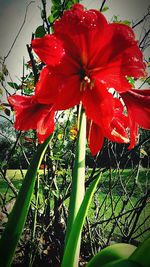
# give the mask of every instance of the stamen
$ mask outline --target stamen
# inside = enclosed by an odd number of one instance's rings
[[[80,91],[86,91],[84,90],[88,89],[92,90],[94,86],[94,80],[90,80],[92,79],[86,75],[85,72],[86,71],[80,71],[81,82],[80,87]]]
[[[90,90],[92,90],[94,86],[94,82],[96,81],[92,80],[90,84]]]
[[[89,124],[89,129],[88,136],[87,141],[88,139],[88,143],[90,143],[90,139],[92,126],[93,121],[91,120]]]
[[[130,140],[127,138],[118,133],[115,129],[116,128],[114,128],[111,133],[113,135],[117,137],[120,137],[124,142],[125,143],[129,143]]]
[[[83,80],[80,85],[80,90],[81,92],[86,90],[86,84],[84,80]]]
[[[91,84],[91,81],[89,77],[87,76],[84,77],[85,82],[89,84],[90,82]]]

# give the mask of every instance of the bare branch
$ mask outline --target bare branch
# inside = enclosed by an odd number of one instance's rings
[[[46,8],[46,0],[41,0],[42,2],[43,8],[42,12],[43,10],[42,17],[43,20],[46,24],[48,33],[50,33],[50,25],[47,19]]]
[[[31,46],[27,45],[27,49],[29,54],[30,59],[32,63],[32,68],[34,76],[34,86],[38,80],[38,74],[37,69],[35,63],[34,56],[33,58],[32,50]]]
[[[148,36],[150,33],[150,28],[145,34],[142,40],[140,41],[139,46],[141,49],[142,43],[144,43],[145,42],[148,37]]]
[[[26,21],[28,9],[31,4],[34,3],[35,3],[35,1],[31,1],[27,6],[26,9],[24,19],[22,24],[13,42],[6,56],[4,57],[4,61],[2,62],[6,62],[5,61],[11,52],[16,42],[16,41],[22,30]]]
[[[100,8],[100,13],[102,11],[105,4],[107,0],[103,0],[102,4]]]
[[[6,175],[4,171],[0,168],[0,172],[2,175],[4,179],[7,183],[10,188],[14,194],[16,197],[18,193],[18,191],[17,190],[11,181]]]
[[[147,14],[140,20],[136,23],[134,25],[133,23],[132,29],[136,27],[141,24],[141,23],[145,21],[145,20],[150,14],[150,9]]]

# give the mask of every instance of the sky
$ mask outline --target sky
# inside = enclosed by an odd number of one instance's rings
[[[29,58],[26,47],[26,44],[30,44],[32,34],[40,24],[42,24],[40,7],[42,7],[41,0],[30,1],[24,0],[0,0],[0,56],[2,57],[6,56],[24,20],[27,5],[29,4],[26,18],[25,23],[21,32],[19,36],[6,61],[7,67],[9,71],[14,82],[16,82],[22,73],[22,68],[23,56],[27,61]],[[125,20],[137,21],[143,17],[147,10],[149,4],[149,0],[107,0],[106,4],[110,9],[104,13],[109,22],[114,15],[120,15],[120,19]],[[84,0],[80,2],[82,2],[88,9],[92,8],[99,9],[103,1],[101,0]],[[47,0],[47,13],[51,14],[50,13],[50,0]],[[138,29],[137,34],[138,39],[140,34],[140,29]]]

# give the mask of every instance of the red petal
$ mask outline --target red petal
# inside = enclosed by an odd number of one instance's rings
[[[127,80],[124,75],[121,74],[121,67],[116,64],[116,66],[114,65],[110,67],[108,64],[108,68],[102,70],[98,72],[94,72],[92,75],[93,79],[97,79],[97,80],[105,85],[105,87],[109,88],[113,88],[119,93],[127,91],[127,90],[131,89],[131,85]]]
[[[37,125],[38,138],[39,142],[40,143],[44,142],[47,137],[54,131],[54,116],[55,114],[53,110],[51,109],[50,108],[49,112],[45,113],[45,114],[39,121]]]
[[[132,46],[124,51],[122,55],[121,70],[121,74],[124,75],[130,76],[136,78],[142,77],[146,75],[146,70],[145,72],[146,66],[146,65],[143,61],[143,55],[136,43],[135,45]]]
[[[35,105],[32,97],[31,97],[15,95],[9,97],[8,100],[10,104],[16,112],[15,123],[14,125],[17,130],[23,130],[36,129],[38,118],[35,112],[35,116],[34,117]]]
[[[61,42],[60,40],[55,37],[57,36],[51,35],[45,35],[45,36],[41,38],[37,38],[32,41],[32,46],[35,52],[44,63],[50,66],[54,66],[60,63],[61,60],[65,53]]]
[[[76,75],[69,77],[65,79],[64,83],[62,84],[61,89],[57,98],[54,105],[54,109],[56,110],[60,110],[67,109],[79,104],[82,96],[82,92],[80,90],[80,79],[79,75]]]
[[[114,142],[125,143],[129,143],[129,140],[128,135],[126,130],[129,125],[128,117],[126,117],[123,113],[124,109],[123,105],[119,99],[117,98],[115,98],[114,101],[114,114],[111,122],[109,127],[104,129],[104,135],[109,139]]]
[[[62,74],[60,68],[51,69],[51,70],[47,67],[44,68],[41,72],[39,80],[36,86],[35,97],[38,102],[45,104],[55,104],[55,110],[60,110],[69,108],[79,103],[81,99],[80,84],[80,76],[78,75],[73,75],[67,76],[63,75],[64,69],[65,69],[65,65],[61,66],[62,72]]]
[[[95,30],[96,27],[100,27],[98,28],[101,29],[107,24],[107,22],[105,18],[101,13],[96,10],[84,10],[84,9],[83,5],[78,4],[76,5],[77,4],[73,5],[72,9],[70,10],[65,11],[61,19],[55,21],[54,28],[54,32],[58,34],[68,34],[70,37],[70,34],[75,35],[77,35],[86,31],[90,32],[94,30]]]
[[[54,112],[51,105],[45,105],[37,103],[33,97],[15,95],[10,97],[9,96],[8,100],[10,104],[16,112],[15,124],[14,125],[17,130],[21,130],[25,131],[31,129],[38,130],[39,134],[39,140],[42,141],[51,133],[53,132],[54,126]]]
[[[50,104],[54,103],[56,99],[60,89],[61,85],[63,82],[63,78],[57,75],[53,74],[49,68],[50,67],[44,67],[41,72],[40,75],[39,79],[36,85],[35,94],[35,98],[36,98],[38,102],[45,104]]]
[[[109,128],[107,129],[105,129],[105,137],[106,137],[110,140],[114,142],[123,143],[129,143],[129,140],[128,135],[126,130],[126,126],[125,126],[127,121],[127,117],[122,115],[121,117],[117,116],[119,117],[114,117]]]
[[[113,114],[114,104],[113,96],[106,90],[104,86],[96,81],[95,80],[94,86],[92,90],[88,89],[84,92],[82,100],[85,110],[87,117],[97,124],[98,124],[102,127],[108,127],[112,119]]]
[[[133,120],[141,127],[145,129],[150,129],[150,90],[138,90],[132,89],[134,90],[129,90],[128,92],[120,94],[127,107],[128,113],[131,120],[131,121]]]
[[[130,144],[129,149],[131,149],[135,146],[138,132],[138,125],[143,128],[148,129],[150,129],[150,90],[134,90],[134,89],[122,94],[121,95],[121,96],[127,108],[129,120],[130,132]]]
[[[89,147],[91,152],[93,156],[97,154],[99,152],[103,145],[104,139],[104,134],[102,128],[98,125],[92,122],[93,121],[88,121],[87,124],[87,138]]]
[[[132,119],[131,118],[130,114],[128,114],[129,116],[130,130],[130,144],[128,148],[129,149],[131,149],[135,147],[137,141],[138,133],[138,126],[136,122]]]
[[[80,77],[78,74],[80,69],[78,63],[74,60],[68,55],[66,55],[62,60],[62,62],[58,65],[60,66],[50,67],[44,67],[40,74],[39,80],[37,84],[36,85],[35,96],[38,102],[46,104],[51,104],[55,102],[59,95],[60,93],[60,97],[65,97],[69,96],[73,90],[74,93],[77,87],[77,94],[79,90],[79,87]],[[73,92],[72,97],[74,97],[75,103],[76,105],[76,101],[75,99],[76,97]],[[70,87],[72,88],[67,88]],[[65,92],[65,96],[64,95]]]
[[[75,4],[71,10],[68,10],[64,12],[64,14],[61,19],[56,21],[54,25],[54,30],[56,35],[58,36],[64,41],[65,45],[69,42],[70,46],[69,51],[71,51],[71,54],[75,56],[78,52],[79,53],[77,57],[81,59],[83,64],[86,64],[91,52],[91,47],[93,52],[95,42],[96,44],[95,39],[99,34],[100,36],[100,31],[103,30],[104,26],[108,23],[107,22],[104,16],[99,12],[95,10],[84,10],[83,6],[78,4],[78,5]]]
[[[111,121],[107,127],[101,127],[100,125],[96,124],[93,122],[88,120],[87,127],[87,136],[88,142],[92,155],[95,155],[101,148],[103,144],[104,137],[105,137],[114,142],[123,143],[129,143],[129,140],[128,135],[126,130],[129,124],[128,119],[123,113],[123,106],[119,99],[114,98],[114,112],[113,117]]]
[[[88,63],[88,68],[89,72],[93,77],[97,78],[108,87],[113,87],[120,92],[126,91],[132,87],[125,78],[126,75],[131,76],[137,78],[145,75],[145,69],[146,65],[143,61],[143,56],[138,46],[132,29],[125,25],[119,24],[110,24],[106,25],[104,30],[99,37],[96,38],[97,49],[92,50],[93,54],[90,59]]]
[[[131,28],[125,25],[121,24],[107,24],[101,36],[98,37],[97,42],[97,49],[93,55],[90,62],[89,63],[90,69],[95,68],[95,66],[103,67],[105,65],[115,61],[118,59],[118,56],[122,55],[123,52],[130,47],[136,44],[135,39],[134,33]]]

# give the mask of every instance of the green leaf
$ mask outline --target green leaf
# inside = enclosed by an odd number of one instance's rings
[[[121,21],[121,23],[122,23],[129,26],[131,25],[131,21],[125,20]]]
[[[35,32],[35,36],[36,38],[40,38],[44,36],[46,33],[46,32],[43,25],[42,25],[38,27],[37,28]]]
[[[46,139],[46,141],[41,145],[40,145],[37,152],[33,158],[30,165],[25,177],[23,183],[16,200],[13,210],[10,215],[5,229],[1,239],[0,242],[0,266],[4,267],[8,267],[10,266],[19,240],[26,220],[30,204],[32,195],[34,188],[36,177],[37,172],[42,160],[45,151],[48,145],[51,138],[51,136]]]
[[[52,14],[49,16],[48,15],[48,20],[51,25],[53,23],[55,19]]]
[[[113,22],[118,22],[119,20],[119,15],[114,15],[113,18]]]
[[[81,233],[88,210],[94,194],[94,192],[99,182],[101,175],[102,174],[98,174],[95,179],[91,184],[87,190],[81,205],[74,222],[71,229],[67,244],[66,245],[63,259],[61,267],[67,267],[65,266],[73,267],[78,266],[78,258],[77,260],[75,256],[76,254],[76,249],[78,245],[78,240],[80,239]]]
[[[61,0],[51,0],[52,4],[58,6],[62,5],[61,4]]]
[[[8,84],[11,88],[15,89],[19,89],[19,86],[16,84],[18,83],[8,82]]]
[[[140,265],[127,259],[123,260],[125,259],[121,260],[116,260],[108,263],[104,265],[99,265],[99,267],[144,267]]]
[[[78,0],[72,0],[72,2],[73,4],[81,2]],[[81,1],[82,1],[83,0],[81,0]]]
[[[150,267],[150,235],[134,252],[130,257],[129,259],[137,263],[142,265],[144,267]]]
[[[131,84],[134,89],[135,87],[135,81],[133,77],[128,77],[130,76],[126,77],[126,78],[130,84]]]
[[[70,2],[68,2],[66,6],[66,10],[69,9],[71,9],[73,4]]]
[[[59,18],[61,10],[54,7],[51,8],[51,14],[52,12],[51,17],[52,15],[54,19]]]
[[[109,8],[108,6],[105,6],[102,10],[101,12],[105,12],[110,9]]]
[[[86,267],[97,267],[102,266],[110,262],[117,260],[126,259],[135,251],[136,247],[132,245],[123,243],[118,243],[120,244],[115,244],[107,247],[103,249],[93,257],[87,265]]]

